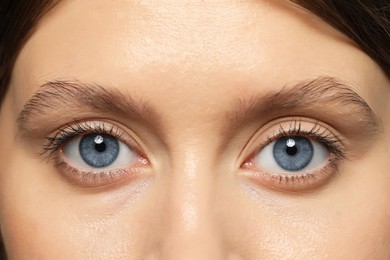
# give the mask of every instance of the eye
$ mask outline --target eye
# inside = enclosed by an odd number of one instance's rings
[[[254,164],[266,170],[274,172],[285,172],[294,173],[307,170],[306,171],[317,168],[322,164],[328,160],[330,153],[324,145],[305,137],[299,136],[288,136],[286,137],[282,137],[265,146],[253,159]]]
[[[131,150],[128,146],[114,137],[106,134],[88,134],[72,140],[63,147],[63,153],[70,163],[87,168],[103,169],[108,167],[113,168],[128,165],[136,162],[137,156],[135,152]]]
[[[248,146],[250,148],[256,146],[256,152],[251,154],[247,160],[242,164],[240,174],[247,177],[259,185],[280,191],[291,191],[295,192],[312,190],[320,187],[326,183],[338,171],[339,163],[346,158],[346,148],[340,135],[337,135],[335,130],[323,123],[304,118],[286,118],[275,122],[271,122],[258,131],[253,137]]]
[[[43,154],[47,154],[48,161],[54,161],[56,166],[61,174],[69,181],[74,184],[79,186],[91,188],[104,186],[127,179],[133,179],[147,173],[149,162],[143,154],[139,144],[132,137],[134,133],[130,134],[113,124],[108,122],[98,121],[75,122],[59,130],[54,137],[47,137],[48,143],[43,146]]]

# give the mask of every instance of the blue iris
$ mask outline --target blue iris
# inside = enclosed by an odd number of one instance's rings
[[[93,167],[97,168],[101,168],[106,167],[110,165],[117,159],[119,152],[119,144],[117,139],[109,135],[99,134],[90,134],[82,137],[79,144],[79,151],[82,158],[87,164]]]
[[[273,150],[273,155],[278,165],[282,168],[287,171],[299,171],[305,168],[311,161],[313,157],[314,153],[313,145],[309,139],[303,137],[297,136],[293,136],[289,137],[283,137],[277,140],[274,145]]]

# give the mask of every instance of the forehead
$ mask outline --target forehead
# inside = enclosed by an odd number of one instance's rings
[[[367,71],[367,62],[372,64],[369,58],[359,50],[341,34],[312,14],[305,12],[288,1],[130,1],[123,0],[113,1],[106,0],[95,1],[81,0],[77,1],[63,1],[48,15],[42,21],[20,55],[14,71],[23,71],[23,80],[30,88],[23,88],[24,92],[31,93],[46,81],[57,79],[73,79],[105,85],[124,86],[131,92],[148,95],[151,101],[156,96],[156,101],[167,92],[180,96],[203,99],[206,89],[209,96],[219,96],[222,92],[236,94],[243,91],[250,91],[284,86],[287,82],[315,76],[324,72],[337,76],[350,77],[352,81],[360,81],[356,77],[356,71]],[[344,58],[353,56],[353,59]]]

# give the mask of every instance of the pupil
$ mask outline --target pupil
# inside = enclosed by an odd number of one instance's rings
[[[314,155],[314,151],[313,146],[310,139],[304,137],[298,136],[293,136],[289,137],[283,137],[278,139],[275,143],[273,149],[273,155],[274,159],[279,166],[284,170],[291,172],[296,172],[301,170],[308,166],[312,160]]]
[[[296,146],[295,145],[291,147],[287,146],[286,149],[286,151],[288,155],[293,156],[297,154],[298,150]]]
[[[99,134],[88,134],[81,138],[79,145],[79,152],[81,156],[85,163],[94,168],[103,168],[108,166],[112,164],[117,159],[120,152],[120,145],[118,141],[115,137],[109,135]]]
[[[104,152],[106,149],[106,145],[102,137],[100,136],[99,136],[94,140],[95,142],[95,150],[100,153]],[[100,137],[99,139],[97,138]]]

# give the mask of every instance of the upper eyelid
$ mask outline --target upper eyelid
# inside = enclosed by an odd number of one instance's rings
[[[308,136],[311,130],[312,130],[316,127],[327,132],[325,132],[311,137],[317,137],[322,135],[325,139],[325,133],[331,135],[327,141],[331,141],[331,139],[336,142],[332,148],[331,146],[332,151],[335,152],[338,157],[342,158],[346,158],[347,145],[344,138],[338,134],[336,130],[331,130],[323,123],[317,120],[311,120],[307,118],[300,118],[292,117],[290,118],[283,118],[279,120],[272,121],[263,126],[254,133],[239,156],[238,165],[237,167],[241,167],[245,162],[256,154],[264,147],[274,141],[279,137],[293,135],[297,133],[298,128],[301,136]],[[305,127],[301,124],[312,125],[309,127]],[[295,128],[290,127],[294,125],[296,126],[299,125]],[[286,131],[286,125],[289,126]],[[318,141],[325,141],[323,140],[315,140]],[[290,130],[295,129],[294,131]]]
[[[294,135],[303,135],[317,139],[321,137],[327,138],[328,137],[333,139],[336,141],[334,142],[344,143],[344,138],[342,138],[340,134],[334,133],[330,130],[323,126],[317,121],[313,124],[313,126],[309,129],[302,130],[301,122],[294,121],[294,126],[290,125],[289,129],[287,131],[281,124],[279,130],[279,134],[276,135],[272,138],[277,138],[281,136]],[[329,133],[331,136],[329,137]],[[320,141],[322,140],[318,140],[316,141]]]
[[[55,134],[46,138],[48,142],[43,146],[43,150],[42,155],[50,156],[59,149],[65,143],[81,135],[91,133],[95,133],[110,134],[126,143],[130,148],[143,155],[139,146],[138,142],[129,134],[124,130],[120,127],[113,123],[100,120],[99,121],[95,120],[80,121],[76,120],[77,121],[72,122],[58,129]],[[72,135],[68,138],[61,140],[61,138],[66,137],[67,132]],[[73,133],[69,132],[73,130]],[[109,125],[109,127],[106,126]]]
[[[321,132],[316,132],[316,130],[314,130],[315,125],[311,130],[304,130],[300,129],[296,131],[284,131],[272,137],[272,141],[276,141],[278,138],[287,136],[291,136],[296,135],[306,137],[306,138],[313,139],[313,141],[320,142],[326,146],[330,151],[331,152],[335,154],[338,158],[343,159],[346,157],[345,149],[345,145],[343,143],[342,138],[341,138],[337,135],[333,133],[331,134],[328,132],[326,133],[327,130],[323,129],[324,131],[320,133]],[[328,135],[330,134],[331,136]]]

